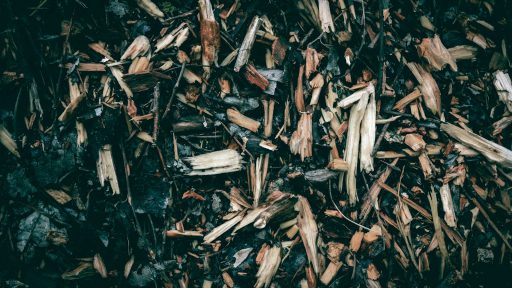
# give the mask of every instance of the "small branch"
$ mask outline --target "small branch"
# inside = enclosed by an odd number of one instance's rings
[[[169,112],[178,87],[179,87],[180,80],[182,79],[184,71],[185,71],[186,64],[185,62],[181,65],[181,69],[177,80],[174,86],[169,100],[167,104],[162,118],[165,120]]]
[[[158,135],[159,119],[159,108],[160,88],[160,83],[158,82],[154,88],[153,99],[153,115],[154,119],[153,128],[153,133],[152,138],[153,136],[153,141],[156,145]]]

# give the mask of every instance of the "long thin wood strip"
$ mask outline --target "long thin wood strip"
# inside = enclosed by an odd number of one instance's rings
[[[360,220],[363,224],[370,213],[371,208],[374,204],[381,190],[379,183],[385,183],[387,179],[391,173],[393,169],[392,169],[397,163],[399,159],[395,159],[386,169],[376,181],[372,185],[361,206]]]
[[[220,225],[214,228],[208,235],[204,236],[204,242],[206,243],[210,243],[229,230],[234,226],[240,222],[243,218],[246,212],[242,212],[244,213],[239,214],[235,217],[228,221],[227,221]]]

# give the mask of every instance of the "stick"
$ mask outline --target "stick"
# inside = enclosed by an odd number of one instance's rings
[[[242,66],[243,66],[247,63],[250,56],[251,50],[254,43],[256,37],[256,33],[261,25],[262,21],[258,16],[255,16],[252,21],[248,29],[244,39],[239,50],[237,59],[235,63],[234,70],[235,72],[239,72]]]
[[[392,167],[395,167],[399,159],[394,159],[393,161],[373,184],[370,189],[361,207],[360,217],[361,223],[364,223],[369,214],[371,207],[377,207],[377,199],[379,194],[381,190],[379,183],[385,183],[393,170]]]
[[[180,72],[172,91],[171,96],[166,106],[166,108],[163,115],[163,119],[166,119],[172,105],[172,103],[181,79],[183,76],[184,71],[186,66],[185,62],[183,63],[182,63]]]
[[[156,87],[155,85],[154,90],[153,97],[154,95],[153,102],[153,114],[154,118],[153,129],[153,136],[152,134],[153,142],[156,144],[158,134],[159,120],[159,108],[160,88],[160,82],[157,82]]]

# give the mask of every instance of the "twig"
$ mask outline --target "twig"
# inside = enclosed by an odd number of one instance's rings
[[[329,191],[330,199],[333,205],[338,212],[339,212],[343,219],[347,220],[348,222],[357,226],[362,229],[369,231],[371,230],[371,229],[367,227],[352,220],[344,215],[344,214],[340,209],[334,200],[332,193],[332,186],[330,182],[329,185]],[[330,179],[329,182],[331,181]]]
[[[380,145],[383,139],[385,134],[391,123],[386,123],[383,127],[380,134],[375,143],[375,145],[372,152],[372,156],[373,158],[378,151],[380,147]]]
[[[153,109],[154,120],[153,127],[153,133],[152,138],[153,136],[154,145],[156,145],[158,133],[159,121],[159,108],[160,88],[160,82],[158,82],[154,88]]]
[[[196,7],[195,9],[191,10],[175,16],[170,17],[162,21],[165,22],[170,22],[174,20],[186,17],[193,15],[194,15],[198,8]]]
[[[383,82],[384,56],[384,21],[384,0],[379,0],[379,38],[379,54],[378,59],[379,61],[378,78],[376,90],[377,91],[376,95],[378,100],[381,97],[382,93]]]
[[[186,66],[186,62],[181,65],[181,69],[178,77],[174,86],[169,100],[167,104],[162,118],[165,120],[169,112],[178,87],[179,87],[180,80],[182,79],[183,75]]]
[[[252,154],[245,148],[245,145],[241,145],[243,144],[239,142],[239,141],[231,132],[225,124],[221,122],[221,124],[226,131],[239,146],[242,150],[250,156],[251,160],[255,159],[254,158]]]

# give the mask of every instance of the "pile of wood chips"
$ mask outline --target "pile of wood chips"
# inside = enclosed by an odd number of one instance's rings
[[[424,287],[512,285],[505,273],[512,272],[512,201],[512,86],[509,55],[512,51],[512,5],[509,1],[301,0],[200,0],[196,1],[152,0],[44,1],[3,1],[0,5],[0,59],[2,104],[0,108],[0,182],[2,186],[0,210],[0,251],[8,261],[0,265],[1,287],[220,287]]]

